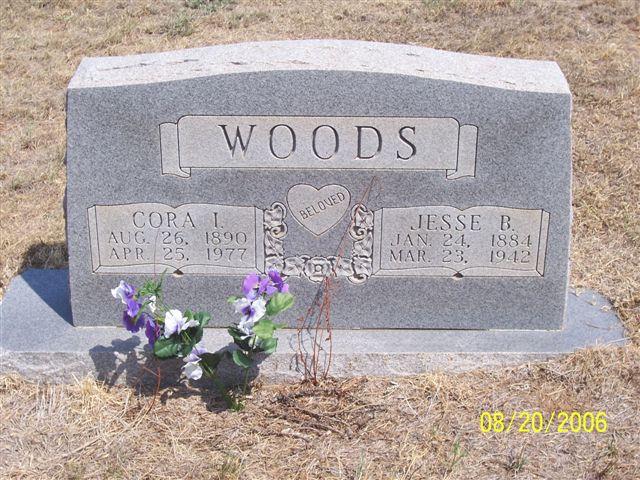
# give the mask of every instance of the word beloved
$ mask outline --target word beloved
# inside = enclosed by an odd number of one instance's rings
[[[300,218],[306,219],[315,215],[327,209],[327,208],[335,206],[343,202],[347,198],[342,192],[338,192],[325,199],[321,199],[314,204],[310,205],[303,209],[299,210]]]

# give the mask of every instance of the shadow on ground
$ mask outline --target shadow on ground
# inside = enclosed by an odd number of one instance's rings
[[[118,385],[126,385],[143,395],[152,396],[159,394],[163,401],[170,397],[183,396],[200,396],[210,410],[219,410],[227,408],[223,392],[236,391],[244,379],[244,370],[233,363],[227,354],[237,347],[232,342],[217,351],[224,357],[219,366],[219,386],[215,386],[212,380],[204,377],[196,381],[188,381],[182,376],[183,359],[159,360],[155,358],[142,333],[129,335],[123,328],[113,327],[73,327],[71,312],[68,269],[41,269],[27,268],[21,275],[21,280],[29,286],[16,289],[10,296],[10,307],[4,308],[3,313],[18,322],[29,322],[20,311],[25,302],[33,306],[41,321],[36,337],[44,336],[36,342],[36,349],[60,351],[78,354],[84,359],[87,351],[94,368],[86,368],[87,372],[93,371],[95,376],[109,388]],[[249,384],[258,377],[260,365],[266,356],[256,355],[254,365],[249,371],[247,377]],[[41,245],[33,250],[44,256],[48,249]],[[48,245],[55,250],[56,245]]]
[[[109,346],[97,345],[88,351],[94,365],[98,380],[108,388],[118,385],[125,385],[148,397],[158,395],[162,404],[170,398],[182,398],[199,396],[210,411],[221,411],[230,407],[228,395],[241,394],[245,371],[233,363],[228,354],[236,348],[232,342],[215,352],[224,355],[217,370],[217,382],[204,376],[196,381],[188,380],[182,375],[183,359],[178,358],[163,360],[156,359],[148,345],[141,346],[142,340],[137,335],[125,340],[114,339]],[[253,366],[249,370],[247,380],[249,385],[258,377],[260,365],[266,356],[257,355]]]

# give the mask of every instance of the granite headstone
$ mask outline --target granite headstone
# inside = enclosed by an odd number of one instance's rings
[[[175,307],[208,310],[213,314],[212,326],[225,326],[235,319],[224,298],[237,292],[244,274],[276,268],[287,276],[300,308],[285,319],[292,325],[328,277],[332,289],[331,316],[333,328],[492,329],[561,329],[566,307],[571,210],[571,96],[563,74],[555,62],[506,59],[445,52],[415,46],[334,40],[249,43],[135,56],[84,59],[70,83],[67,96],[67,227],[69,251],[71,305],[74,325],[116,325],[121,309],[108,292],[121,278],[138,285],[148,276],[164,274],[167,297]]]

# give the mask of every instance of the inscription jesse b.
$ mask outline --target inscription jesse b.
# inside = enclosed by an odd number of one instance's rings
[[[190,176],[192,168],[240,168],[302,169],[373,170],[387,169],[402,170],[446,170],[447,178],[452,179],[475,175],[477,127],[470,125],[461,125],[453,118],[374,117],[301,117],[261,116],[198,116],[188,115],[180,118],[177,123],[164,123],[160,125],[161,160],[163,173],[186,177]]]
[[[376,211],[376,225],[380,225],[376,243],[379,249],[374,270],[379,275],[445,275],[458,272],[474,276],[543,276],[549,214],[541,210],[520,209],[486,206],[473,207],[463,211],[449,206],[430,207],[386,208]]]

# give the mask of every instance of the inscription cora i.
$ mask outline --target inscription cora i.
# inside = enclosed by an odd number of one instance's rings
[[[241,274],[250,272],[262,263],[262,249],[255,246],[262,242],[262,211],[252,207],[244,207],[204,204],[189,204],[173,208],[164,204],[150,203],[108,206],[93,206],[88,211],[92,264],[94,273],[161,273],[168,269],[172,271],[179,270],[184,273]]]

